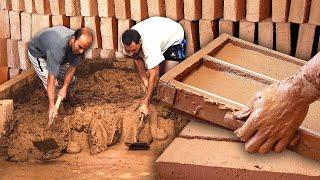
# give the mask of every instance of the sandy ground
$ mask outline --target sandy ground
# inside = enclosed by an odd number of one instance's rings
[[[155,102],[155,112],[159,115],[150,124],[154,127],[159,127],[165,130],[168,135],[167,140],[160,140],[154,139],[150,149],[146,151],[128,151],[124,143],[130,125],[134,120],[132,119],[135,108],[140,101],[143,95],[139,79],[136,73],[128,71],[112,69],[105,69],[94,72],[88,68],[82,68],[79,74],[77,89],[74,97],[64,103],[59,111],[59,115],[51,129],[44,131],[44,138],[52,138],[57,142],[59,147],[57,149],[44,153],[38,150],[33,144],[33,142],[40,140],[41,132],[46,125],[47,121],[47,99],[44,89],[41,85],[35,85],[30,92],[30,94],[22,97],[15,104],[15,109],[14,114],[17,124],[13,133],[5,139],[1,139],[0,148],[0,177],[13,179],[20,178],[24,179],[28,178],[32,179],[37,178],[45,179],[52,178],[65,178],[69,179],[80,178],[108,178],[112,179],[117,178],[150,179],[156,178],[155,165],[155,160],[181,129],[186,122],[169,110],[160,105]],[[91,125],[97,122],[104,125],[106,133],[105,137],[108,139],[108,146],[105,151],[93,156],[90,153],[90,134],[99,134],[101,126]],[[80,144],[82,152],[78,154],[67,154],[66,151],[68,144],[71,140]],[[116,129],[122,134],[119,138],[112,137]]]

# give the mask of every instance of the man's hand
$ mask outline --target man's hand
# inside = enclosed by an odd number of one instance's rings
[[[145,115],[149,115],[150,114],[150,110],[149,105],[148,103],[142,103],[139,109],[141,113],[143,113]]]
[[[51,119],[57,115],[57,108],[56,110],[55,106],[50,106],[48,110],[48,118],[50,123]]]
[[[64,100],[67,94],[67,88],[63,87],[64,88],[61,88],[58,94],[58,96],[60,96],[62,101],[63,100]]]
[[[233,113],[234,118],[239,119],[247,119],[245,123],[242,127],[235,131],[235,133],[242,141],[246,142],[245,147],[246,151],[250,152],[269,153],[272,149],[276,152],[282,152],[286,147],[303,121],[308,112],[309,104],[311,103],[307,96],[303,96],[305,92],[302,92],[305,87],[304,81],[298,78],[292,78],[270,86],[262,92],[257,93],[255,97],[249,105],[242,110]]]

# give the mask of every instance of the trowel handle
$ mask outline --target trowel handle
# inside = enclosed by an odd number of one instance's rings
[[[56,100],[55,106],[56,110],[58,110],[60,106],[61,102],[62,99],[60,95],[57,96],[57,102]]]

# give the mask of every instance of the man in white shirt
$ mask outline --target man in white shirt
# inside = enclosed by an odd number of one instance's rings
[[[152,95],[157,86],[161,72],[160,71],[164,73],[185,59],[185,51],[186,41],[184,38],[184,30],[180,24],[170,19],[162,17],[151,17],[137,24],[130,29],[124,32],[122,36],[122,44],[124,47],[123,51],[127,55],[133,58],[140,78],[142,81],[146,91],[146,94],[140,107],[140,111],[145,114],[149,114],[149,106]]]

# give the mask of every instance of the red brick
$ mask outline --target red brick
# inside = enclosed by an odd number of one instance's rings
[[[38,33],[40,31],[46,28],[48,28],[52,26],[51,19],[51,15],[44,15],[36,14],[32,14],[32,37]]]
[[[6,66],[8,65],[7,60],[7,39],[0,38],[0,45],[1,43],[0,50],[0,67],[2,66]]]
[[[27,42],[30,41],[32,32],[32,15],[30,13],[22,12],[21,15],[21,39],[23,42]]]
[[[195,20],[199,20],[201,18],[202,12],[202,5],[201,1],[197,0],[184,0],[184,19],[193,21]]]
[[[50,5],[49,0],[35,0],[35,9],[36,13],[41,14],[48,14],[52,13],[50,11]]]
[[[272,21],[275,22],[287,22],[289,14],[290,6],[290,0],[272,0]]]
[[[30,13],[35,13],[36,12],[35,9],[35,4],[34,0],[24,0],[24,2],[25,12]]]
[[[245,14],[246,2],[245,0],[224,0],[224,14],[223,18],[226,20],[234,21],[238,21],[244,18],[245,18]]]
[[[320,1],[318,0],[312,0],[311,3],[310,13],[309,18],[309,22],[308,22],[309,24],[320,25]]]
[[[80,8],[82,17],[83,16],[98,16],[98,7],[97,0],[80,0],[80,3],[81,7]]]
[[[101,18],[101,28],[102,46],[103,49],[117,49],[118,43],[118,27],[117,29],[118,24],[117,20],[114,18]]]
[[[202,0],[202,19],[213,20],[215,20],[222,17],[223,15],[223,0]]]
[[[245,151],[243,143],[195,139],[174,138],[175,139],[156,161],[156,167],[159,179],[222,179],[226,180],[243,179],[271,179],[288,179],[318,179],[320,174],[319,162],[301,156],[296,153],[286,150],[281,153],[271,153],[267,155],[251,154]]]
[[[0,85],[4,83],[9,80],[9,76],[8,71],[9,70],[7,66],[0,66]]]
[[[20,30],[21,26],[20,19],[20,12],[10,11],[9,14],[10,23],[11,39],[18,40],[22,39],[21,38],[21,34]]]
[[[191,21],[183,19],[184,20],[180,20],[179,22],[182,26],[185,32],[185,36],[188,43],[187,42],[186,51],[186,56],[188,56],[188,57],[193,54],[200,49],[199,34],[199,26],[197,22],[195,21]]]
[[[218,36],[219,29],[218,28],[218,21],[212,20],[206,20],[202,19],[200,20],[199,21],[199,31],[200,47],[202,48],[206,46],[208,44]]]
[[[0,10],[11,10],[12,6],[11,7],[11,2],[8,0],[0,0]]]
[[[297,44],[297,48],[296,50],[295,57],[300,58],[298,59],[308,60],[312,57],[311,56],[313,44],[315,33],[316,25],[308,24],[300,24],[299,31],[298,39]]]
[[[291,51],[291,28],[290,30],[291,24],[289,23],[276,23],[276,50],[283,53],[290,55]]]
[[[247,41],[250,42],[254,43],[255,33],[255,24],[254,22],[250,22],[245,20],[241,20],[239,24],[239,38]]]
[[[176,1],[169,0],[165,0],[166,13],[166,17],[167,17],[173,20],[178,21],[184,18],[184,9],[183,0],[174,0]]]
[[[310,8],[311,0],[291,0],[289,16],[288,21],[294,23],[306,23],[308,19]]]
[[[99,17],[114,17],[115,15],[115,7],[114,0],[98,0],[98,11]]]
[[[5,10],[0,10],[0,28],[1,26],[0,31],[0,38],[10,38],[10,30],[9,15],[9,11]]]
[[[8,67],[13,68],[20,68],[19,54],[18,51],[18,41],[9,39],[7,39],[7,49]]]
[[[96,48],[92,49],[88,49],[85,53],[85,59],[87,59],[96,60],[100,58],[100,53],[101,49],[99,48]]]
[[[71,29],[75,30],[80,28],[83,27],[84,27],[84,18],[81,16],[73,16],[75,17],[70,17],[70,29]]]
[[[123,34],[125,30],[129,29],[135,24],[134,21],[130,20],[132,19],[128,19],[122,20],[123,19],[118,19],[118,51],[122,52],[122,48],[123,48],[121,43],[121,39],[122,35]]]
[[[269,17],[270,17],[271,3],[271,1],[269,0],[258,0],[252,1],[248,0],[250,1],[246,1],[246,20],[248,21],[255,22],[259,22]]]
[[[49,0],[50,4],[50,8],[52,16],[53,15],[60,15],[65,14],[65,0]]]
[[[219,21],[219,35],[223,34],[224,33],[228,34],[232,36],[235,36],[236,32],[236,26],[234,22],[233,21],[225,20],[221,18]]]
[[[158,16],[166,17],[165,16],[165,0],[147,0],[148,9],[148,13],[149,17]]]
[[[8,99],[4,100],[0,100],[0,139],[1,137],[1,136],[5,135],[8,127],[8,124],[11,124],[13,120],[14,122],[13,110],[14,112],[13,100],[11,99]]]
[[[11,7],[12,9],[10,10],[19,12],[21,11],[24,11],[24,4],[23,0],[11,0],[12,6]]]
[[[94,49],[102,47],[101,46],[101,38],[100,23],[99,18],[96,16],[92,17],[84,17],[85,27],[87,27],[91,29],[93,34],[93,43],[91,47]]]
[[[266,47],[270,49],[273,49],[273,23],[271,18],[269,18],[265,20],[258,23],[258,44],[262,46]]]
[[[70,17],[63,15],[55,15],[53,16],[52,17],[52,26],[61,26],[70,27]]]
[[[18,41],[18,51],[19,55],[20,69],[22,70],[26,70],[30,68],[31,66],[30,61],[27,55],[28,47],[28,43],[22,42],[23,41]]]
[[[130,13],[130,0],[118,0],[116,1],[115,2],[115,17],[118,19],[126,19],[130,18],[131,14]]]
[[[20,74],[21,70],[18,68],[9,68],[9,78],[12,79]]]
[[[80,0],[65,0],[65,12],[67,16],[79,16],[80,14]]]
[[[130,0],[131,17],[132,20],[137,21],[141,21],[147,18],[148,18],[148,17],[147,0]]]

